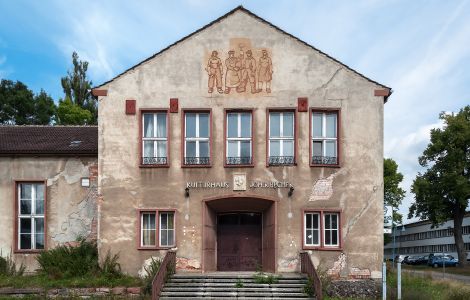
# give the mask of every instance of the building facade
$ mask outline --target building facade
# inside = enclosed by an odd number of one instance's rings
[[[453,220],[448,220],[441,225],[433,228],[430,221],[421,221],[407,224],[402,226],[398,226],[391,236],[395,235],[395,243],[391,242],[384,246],[384,254],[386,258],[391,258],[395,255],[428,255],[431,253],[446,253],[458,258],[457,249],[456,250],[453,228]],[[467,254],[467,259],[470,260],[470,213],[463,218],[462,229],[463,238]]]
[[[329,56],[244,9],[239,7],[93,90],[99,101],[98,189],[100,194],[98,235],[100,255],[119,252],[123,270],[135,275],[150,257],[163,256],[168,249],[177,249],[177,270],[197,272],[259,270],[282,272],[299,272],[299,252],[308,251],[316,265],[322,263],[334,277],[381,277],[383,254],[383,108],[391,89],[369,79]]]
[[[75,126],[0,126],[0,251],[3,256],[10,255],[18,264],[22,263],[27,267],[26,272],[34,272],[37,268],[36,254],[45,249],[50,249],[61,244],[74,244],[79,238],[96,239],[97,229],[97,149],[98,131],[96,126],[85,127]]]

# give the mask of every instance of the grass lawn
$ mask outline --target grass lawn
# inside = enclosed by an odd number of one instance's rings
[[[439,272],[443,272],[443,267],[435,268],[425,265],[402,265],[402,269],[412,270],[427,271],[425,272],[432,271]],[[470,266],[467,266],[463,268],[457,267],[446,267],[445,270],[446,274],[447,273],[470,276]]]
[[[0,287],[27,288],[33,288],[33,287],[49,289],[54,288],[58,288],[103,287],[114,287],[118,286],[131,287],[138,287],[144,285],[140,279],[134,277],[123,275],[119,277],[113,278],[102,276],[94,276],[90,275],[81,277],[77,277],[62,279],[52,279],[45,275],[29,275],[27,276],[0,276]]]

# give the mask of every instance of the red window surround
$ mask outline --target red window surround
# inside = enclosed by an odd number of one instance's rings
[[[168,168],[170,165],[170,145],[171,141],[170,128],[170,114],[168,113],[168,109],[147,108],[139,109],[139,120],[138,118],[139,126],[139,138],[138,142],[139,148],[139,168]],[[143,114],[146,113],[162,113],[162,112],[166,114],[167,124],[167,148],[166,146],[167,164],[143,164],[143,152],[144,154],[143,145]]]
[[[224,156],[223,154],[224,160],[224,167],[230,168],[239,167],[254,167],[254,142],[255,144],[254,128],[255,124],[254,123],[254,114],[253,109],[249,108],[245,109],[224,109]],[[243,164],[233,165],[227,164],[227,158],[226,160],[227,154],[227,114],[230,113],[244,113],[242,112],[250,113],[251,115],[251,164]]]
[[[23,180],[14,180],[14,202],[13,200],[14,206],[14,218],[13,222],[14,234],[14,242],[13,253],[39,253],[42,251],[47,250],[47,236],[48,238],[47,231],[48,233],[47,226],[47,180],[42,179],[25,179]],[[23,184],[24,183],[44,183],[44,249],[19,249],[18,244],[18,230],[19,230],[18,226],[19,210],[18,212],[19,204],[19,199],[18,188],[19,184]]]
[[[302,233],[302,249],[307,250],[311,250],[334,251],[342,251],[343,244],[342,237],[342,209],[313,209],[302,209],[302,223],[301,227]],[[319,235],[320,242],[320,246],[310,246],[306,245],[305,240],[305,213],[318,213],[320,216],[320,237]],[[338,246],[324,246],[324,213],[334,213],[338,214]]]
[[[339,168],[341,165],[341,108],[311,108],[309,111],[309,163],[311,167],[326,167]],[[312,163],[312,152],[313,154],[312,145],[312,115],[314,112],[325,113],[332,112],[336,112],[337,116],[337,149],[336,147],[337,155],[337,164],[316,164]]]
[[[212,131],[213,127],[212,122],[212,109],[202,108],[190,108],[186,109],[182,109],[181,128],[181,147],[180,151],[181,155],[181,168],[208,168],[212,167],[213,159],[213,152],[212,147],[213,149],[212,136],[213,136]],[[209,164],[185,164],[185,132],[186,128],[185,124],[186,120],[186,113],[209,113]]]
[[[294,117],[294,163],[292,164],[278,165],[275,166],[293,166],[297,165],[297,150],[298,152],[297,142],[298,132],[297,134],[298,129],[297,122],[297,115],[296,108],[288,107],[283,107],[279,108],[267,108],[266,111],[266,165],[267,167],[274,166],[269,163],[269,133],[270,135],[269,128],[270,124],[269,123],[269,116],[270,112],[292,112]]]
[[[177,210],[173,208],[164,209],[162,208],[150,208],[148,209],[137,209],[137,228],[136,232],[138,236],[137,241],[137,250],[159,250],[170,249],[177,246],[177,236],[176,232],[177,224]],[[174,213],[174,226],[175,230],[174,241],[174,245],[170,246],[160,246],[160,238],[159,234],[160,232],[159,223],[160,225],[159,218],[159,213],[171,212]],[[155,213],[156,217],[156,234],[155,239],[156,243],[155,246],[142,246],[141,231],[141,214],[146,212]]]

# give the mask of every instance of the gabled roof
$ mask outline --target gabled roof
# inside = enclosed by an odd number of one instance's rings
[[[189,38],[206,29],[228,17],[236,12],[241,11],[251,16],[273,28],[307,46],[339,64],[356,74],[370,82],[378,85],[385,89],[388,89],[391,93],[393,89],[387,86],[377,82],[369,78],[325,53],[304,41],[292,35],[266,20],[260,17],[249,10],[240,5],[217,19],[172,44],[139,63],[124,71],[113,78],[105,82],[98,86],[93,87],[97,89],[111,82],[117,78],[134,69],[159,55],[182,42]]]
[[[95,156],[98,154],[98,126],[0,126],[0,156],[23,155],[72,155]]]

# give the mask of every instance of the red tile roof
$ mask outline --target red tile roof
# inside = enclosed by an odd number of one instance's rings
[[[0,125],[0,155],[47,155],[77,155],[96,156],[98,153],[98,126],[6,126]]]

